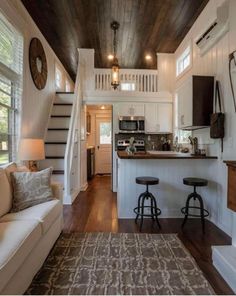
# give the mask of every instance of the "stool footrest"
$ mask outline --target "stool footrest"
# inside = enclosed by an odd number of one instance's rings
[[[140,210],[142,209],[138,207],[137,207],[133,209],[134,213],[137,215],[145,217],[155,217],[157,215],[158,217],[161,213],[161,210],[158,208],[156,208],[157,212],[157,214],[155,213],[155,209],[153,208],[154,213],[152,214],[145,214],[147,213],[142,214]],[[145,206],[142,208],[147,208],[151,209],[151,206]]]
[[[201,217],[201,215],[192,214],[188,213],[186,213],[186,207],[183,207],[181,210],[181,212],[185,215],[193,217]],[[203,209],[204,214],[204,218],[205,217],[209,216],[209,212],[205,209]],[[196,209],[201,210],[201,208],[199,207],[193,206],[189,206],[188,209]]]

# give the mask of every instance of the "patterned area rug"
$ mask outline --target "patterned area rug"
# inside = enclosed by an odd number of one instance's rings
[[[214,294],[213,290],[196,264],[193,258],[181,243],[176,234],[146,234],[80,233],[73,233],[69,234],[62,234],[44,264],[42,268],[36,276],[26,294],[106,294],[125,294],[129,295],[162,294]]]

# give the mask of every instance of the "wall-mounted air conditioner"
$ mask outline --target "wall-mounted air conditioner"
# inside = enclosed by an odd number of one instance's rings
[[[217,17],[215,21],[211,24],[201,36],[197,39],[196,44],[199,48],[200,50],[200,54],[203,55],[219,41],[229,30],[229,2],[230,1],[226,0],[222,5],[217,8]]]

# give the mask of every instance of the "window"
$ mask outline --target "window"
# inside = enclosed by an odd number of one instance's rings
[[[109,122],[104,122],[100,123],[100,144],[111,144],[111,123]]]
[[[192,131],[188,131],[179,129],[178,124],[178,96],[176,92],[174,99],[174,131],[175,137],[178,137],[178,143],[181,144],[189,144],[189,140],[188,137],[191,136],[192,136]]]
[[[176,65],[176,76],[178,76],[182,73],[190,66],[191,62],[191,46],[189,45],[184,51],[178,59],[177,58]]]
[[[178,130],[177,134],[178,138],[178,142],[184,144],[188,144],[190,143],[189,138],[189,136],[192,136],[192,131],[180,130]]]
[[[17,141],[16,135],[20,133],[18,131],[19,125],[19,110],[21,94],[23,58],[23,37],[7,20],[1,13],[0,16],[0,165],[16,159]]]
[[[121,83],[121,90],[124,91],[135,91],[135,83]]]
[[[63,88],[63,79],[62,75],[63,76],[61,71],[56,64],[55,73],[55,82],[56,90],[62,90]]]
[[[65,82],[65,91],[67,92],[71,92],[71,87],[70,83],[68,79],[66,79]]]

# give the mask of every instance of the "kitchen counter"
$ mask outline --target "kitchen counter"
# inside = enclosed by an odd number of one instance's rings
[[[139,176],[149,176],[159,178],[159,185],[150,186],[149,189],[157,199],[157,203],[162,212],[160,218],[177,218],[184,217],[180,210],[185,204],[187,196],[193,191],[192,187],[183,184],[183,178],[188,177],[196,177],[208,179],[208,186],[198,188],[198,191],[202,196],[207,209],[208,204],[212,202],[212,197],[217,195],[218,179],[217,172],[217,157],[213,156],[207,156],[207,157],[181,153],[162,151],[139,152],[134,155],[129,155],[124,151],[118,151],[117,180],[117,193],[118,215],[119,219],[123,219],[136,218],[133,210],[137,205],[139,194],[145,191],[145,186],[136,184],[135,179]]]
[[[126,151],[118,151],[117,154],[120,159],[217,159],[217,157],[215,156],[206,156],[196,155],[192,155],[188,153],[181,153],[170,151],[156,151],[150,152],[152,151],[142,152],[138,152],[133,155],[129,155]]]

